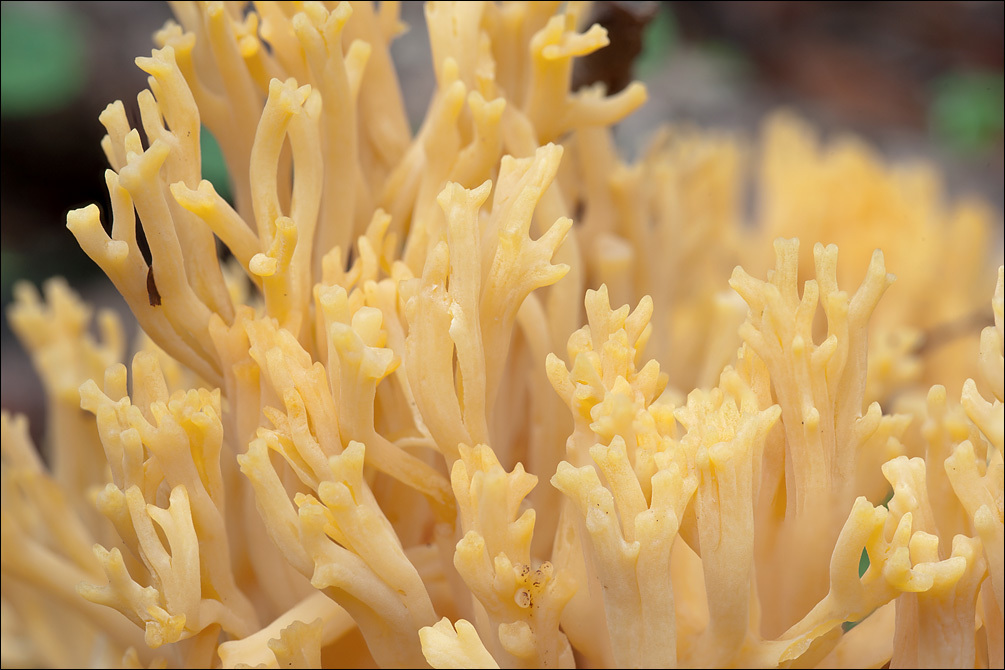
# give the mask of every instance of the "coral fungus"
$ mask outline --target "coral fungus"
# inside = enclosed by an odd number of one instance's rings
[[[601,85],[570,92],[573,60],[606,46],[605,29],[586,25],[581,2],[430,2],[425,9],[437,85],[421,128],[410,130],[388,44],[403,30],[397,3],[174,2],[176,18],[156,34],[157,49],[136,63],[150,75],[134,128],[121,101],[103,111],[110,228],[94,205],[70,212],[66,226],[125,298],[144,333],[133,345],[115,315],[101,314],[93,335],[90,309],[62,282],[20,287],[10,319],[43,379],[49,400],[45,460],[31,443],[25,418],[3,414],[3,666],[246,667],[1002,667],[1003,642],[1003,273],[988,253],[995,220],[978,204],[944,205],[937,177],[927,168],[891,168],[854,140],[824,144],[800,121],[782,114],[770,120],[755,153],[726,136],[673,127],[662,130],[635,164],[620,159],[609,129],[646,100],[640,83],[608,96]],[[204,131],[219,140],[229,173],[232,201],[201,176],[200,136]],[[950,342],[933,340],[933,329],[978,314],[989,323],[995,323]],[[747,180],[759,193],[755,212],[740,205]]]

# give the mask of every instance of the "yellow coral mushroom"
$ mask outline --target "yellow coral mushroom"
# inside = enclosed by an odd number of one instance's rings
[[[144,333],[128,357],[123,327],[113,314],[99,315],[100,339],[88,334],[91,312],[62,281],[18,289],[10,319],[43,380],[50,403],[45,461],[33,446],[24,417],[2,416],[2,661],[6,665],[124,667],[1002,667],[1003,658],[1003,269],[992,300],[994,324],[948,345],[930,336],[938,327],[986,311],[995,259],[983,256],[994,222],[983,206],[944,207],[932,171],[897,173],[858,142],[822,144],[802,122],[782,114],[769,121],[753,171],[735,139],[682,128],[665,128],[634,165],[619,158],[610,129],[646,99],[640,83],[609,97],[600,87],[570,92],[573,61],[608,44],[604,28],[585,25],[585,3],[430,2],[426,8],[436,86],[422,126],[410,131],[388,46],[403,29],[397,3],[178,2],[150,57],[136,59],[150,83],[138,96],[139,129],[118,101],[102,112],[111,224],[107,232],[96,205],[69,212],[66,226],[123,295]],[[229,203],[202,174],[199,135],[208,130],[221,144],[235,196]],[[738,196],[746,179],[760,189],[760,207],[747,227]],[[149,245],[149,262],[138,244],[137,221]]]

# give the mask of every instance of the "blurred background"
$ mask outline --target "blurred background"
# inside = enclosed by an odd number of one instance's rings
[[[753,138],[768,111],[784,105],[812,121],[828,136],[849,132],[863,136],[892,161],[925,159],[941,166],[951,198],[976,193],[1003,211],[1003,39],[1005,4],[999,1],[933,2],[595,2],[594,18],[607,26],[613,44],[599,56],[577,65],[576,84],[602,80],[615,90],[634,77],[649,86],[650,102],[616,130],[626,153],[636,153],[650,131],[665,121],[687,121],[703,127],[726,127]],[[133,58],[150,53],[152,35],[171,15],[165,2],[2,2],[2,97],[0,101],[0,246],[2,277],[0,296],[5,312],[15,282],[26,279],[37,285],[52,275],[62,275],[93,304],[124,309],[122,301],[64,228],[66,211],[94,202],[107,211],[103,174],[106,165],[99,143],[104,131],[96,117],[108,103],[119,98],[135,113],[135,94],[146,85],[146,75],[135,67]],[[422,118],[433,86],[421,3],[405,2],[401,13],[411,28],[393,47],[413,126]],[[40,384],[2,316],[2,407],[29,414],[36,439],[42,425]],[[205,176],[217,183],[223,165],[209,137],[204,135]]]

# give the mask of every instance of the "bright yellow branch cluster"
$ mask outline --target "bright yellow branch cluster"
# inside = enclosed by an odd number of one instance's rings
[[[3,665],[44,667],[791,667],[1000,667],[1003,663],[1003,269],[988,313],[994,266],[991,215],[974,203],[946,210],[931,170],[890,168],[854,140],[823,144],[800,122],[782,114],[770,120],[755,154],[732,137],[677,126],[664,129],[635,163],[619,159],[610,128],[645,101],[640,83],[610,96],[599,86],[570,91],[574,59],[607,46],[607,34],[578,2],[431,2],[425,6],[436,84],[423,124],[410,130],[389,45],[404,28],[396,2],[177,2],[151,56],[136,62],[151,78],[137,98],[139,127],[119,101],[102,112],[111,226],[104,228],[97,205],[70,212],[67,226],[121,292],[144,332],[130,350],[118,318],[101,313],[97,339],[89,332],[91,313],[63,282],[18,289],[10,321],[36,363],[49,399],[46,443],[36,450],[23,417],[2,416]],[[220,141],[234,199],[203,178],[200,134]],[[745,188],[758,189],[758,211],[743,211]]]

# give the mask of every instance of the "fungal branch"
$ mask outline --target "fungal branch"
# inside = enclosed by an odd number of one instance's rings
[[[752,173],[743,141],[724,133],[668,126],[635,161],[620,158],[612,127],[645,101],[641,83],[609,96],[601,85],[571,91],[575,62],[613,40],[579,2],[430,2],[425,7],[435,85],[422,123],[410,126],[389,45],[404,29],[398,2],[179,2],[140,68],[150,76],[134,123],[121,101],[102,112],[110,212],[105,230],[97,205],[69,212],[66,226],[119,290],[143,330],[131,350],[118,317],[92,311],[61,281],[16,289],[10,321],[40,373],[48,399],[48,436],[37,451],[24,418],[1,414],[3,667],[609,667],[1001,667],[1003,663],[1003,271],[999,268],[991,326],[939,343],[934,327],[986,312],[994,218],[980,206],[943,207],[934,172],[893,169],[856,142],[825,143],[785,114],[771,119]],[[219,141],[231,187],[203,179],[203,133]],[[754,214],[743,205],[750,184],[760,189]],[[797,235],[814,248],[801,259]]]
[[[51,445],[74,444],[74,449],[51,448],[48,452],[48,468],[61,490],[61,496],[80,510],[79,515],[94,522],[98,516],[88,503],[89,488],[104,477],[103,451],[93,421],[80,411],[79,385],[83,379],[102,377],[107,368],[123,360],[126,347],[126,335],[120,318],[112,310],[101,310],[97,315],[98,339],[91,334],[93,310],[77,296],[63,279],[52,279],[45,283],[42,294],[29,284],[19,284],[14,291],[15,300],[8,314],[11,327],[32,356],[47,393],[47,436]]]
[[[553,284],[564,275],[568,267],[550,262],[554,253],[571,228],[570,219],[560,219],[535,241],[529,233],[536,205],[554,177],[562,151],[555,145],[542,146],[531,159],[503,158],[490,212],[480,214],[492,186],[491,182],[470,190],[450,183],[438,198],[448,224],[446,241],[440,241],[427,258],[422,275],[406,289],[411,296],[406,303],[408,330],[405,343],[410,386],[425,423],[450,464],[457,458],[457,444],[492,443],[490,428],[510,341],[520,307],[535,289]],[[452,362],[456,353],[458,373],[455,380]]]
[[[107,586],[81,585],[79,591],[88,600],[115,608],[144,629],[150,648],[191,638],[215,637],[220,629],[241,637],[260,627],[253,605],[237,584],[231,565],[231,549],[225,525],[226,497],[220,462],[223,444],[219,391],[195,390],[170,393],[155,355],[144,351],[133,358],[133,396],[128,396],[126,367],[118,364],[106,371],[104,392],[91,380],[81,387],[82,407],[94,414],[113,480],[96,496],[96,506],[112,523],[133,558],[141,559],[145,575],[136,582],[118,548],[95,547],[95,554],[108,580]]]
[[[837,247],[816,244],[814,251],[816,278],[806,281],[800,297],[797,282],[799,251],[798,240],[779,240],[775,242],[776,265],[766,281],[755,280],[738,267],[729,283],[749,305],[747,321],[739,328],[748,352],[762,360],[780,409],[784,449],[770,452],[778,460],[765,466],[785,482],[769,483],[766,494],[785,498],[785,514],[781,519],[773,513],[759,523],[776,548],[778,564],[798,545],[807,557],[807,565],[815,566],[802,573],[798,584],[789,579],[765,589],[765,594],[787,604],[770,607],[773,613],[789,620],[769,620],[768,629],[779,631],[795,622],[823,593],[828,557],[842,523],[856,495],[873,493],[874,489],[857,480],[855,465],[863,459],[878,464],[903,452],[897,440],[907,425],[907,417],[885,416],[876,402],[863,413],[863,397],[867,364],[867,323],[881,296],[895,278],[885,271],[881,252],[874,253],[866,278],[853,296],[837,288]],[[819,304],[827,325],[826,336],[818,345],[813,332]]]
[[[567,443],[567,460],[560,463],[551,483],[567,496],[572,506],[560,522],[558,536],[571,546],[555,549],[559,567],[576,576],[580,583],[603,586],[604,613],[570,618],[566,625],[571,640],[578,644],[592,626],[610,630],[609,652],[618,665],[676,665],[676,648],[675,617],[669,565],[671,547],[697,483],[685,452],[670,449],[673,423],[668,407],[656,400],[667,381],[654,360],[638,368],[650,329],[651,301],[644,299],[632,314],[626,306],[612,311],[604,287],[587,293],[586,305],[590,324],[574,334],[569,343],[570,371],[556,356],[549,356],[548,369],[551,382],[573,412],[577,428]],[[579,556],[585,548],[593,559],[585,562]],[[575,596],[569,609],[578,607]]]
[[[453,466],[451,480],[458,502],[462,538],[455,548],[454,565],[478,603],[475,625],[495,657],[507,667],[534,668],[575,667],[571,646],[559,628],[562,612],[575,590],[575,582],[548,562],[536,563],[531,559],[531,541],[534,529],[535,514],[533,509],[520,510],[525,497],[537,483],[537,478],[526,473],[519,463],[511,473],[504,472],[492,450],[483,444],[475,447],[460,445],[460,458]],[[462,619],[455,625],[459,637],[466,622]],[[429,654],[424,643],[424,653]]]

